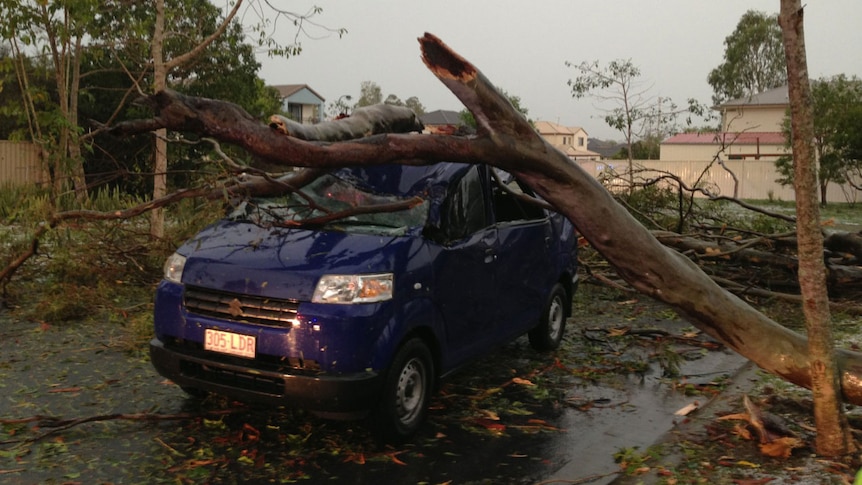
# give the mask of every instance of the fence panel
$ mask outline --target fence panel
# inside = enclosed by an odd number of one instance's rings
[[[655,177],[661,172],[667,172],[680,178],[685,184],[692,186],[698,184],[715,194],[744,199],[766,200],[768,199],[790,201],[796,200],[793,186],[782,186],[776,181],[780,176],[772,160],[726,160],[721,164],[698,160],[682,161],[634,160],[635,170],[642,170],[641,178],[648,179]],[[598,179],[611,170],[624,180],[628,167],[627,160],[602,160],[598,161],[578,161],[579,165],[588,173]],[[855,202],[862,198],[862,194],[849,185],[839,185],[832,183],[827,186],[827,202]]]
[[[0,140],[0,185],[11,184],[25,184],[32,183],[39,184],[46,183],[48,178],[40,158],[40,152],[38,146],[32,143]]]

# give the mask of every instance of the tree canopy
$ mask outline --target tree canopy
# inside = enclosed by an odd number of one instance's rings
[[[821,206],[826,204],[827,188],[830,183],[843,184],[853,181],[862,169],[862,128],[862,80],[841,74],[830,78],[823,78],[813,81],[811,87],[811,96],[813,123],[814,148],[818,161],[818,180],[820,191]],[[792,157],[782,157],[775,164],[781,176],[777,182],[786,185],[794,184],[794,165]],[[790,119],[788,115],[784,121],[784,132],[789,146],[790,134]]]
[[[390,93],[384,98],[381,86],[372,81],[362,81],[360,88],[360,95],[358,101],[354,104],[354,108],[359,108],[381,103],[396,106],[405,106],[413,110],[417,115],[421,115],[425,113],[425,107],[416,96],[412,96],[404,100],[394,93]]]
[[[768,15],[760,11],[750,10],[742,16],[733,33],[724,39],[725,50],[723,62],[709,73],[707,80],[714,90],[713,103],[717,105],[729,100],[750,96],[786,84],[787,80],[786,66],[782,36],[777,14]]]

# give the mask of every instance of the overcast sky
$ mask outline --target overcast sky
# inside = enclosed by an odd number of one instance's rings
[[[313,28],[310,33],[324,37],[316,39],[302,38],[303,53],[287,60],[262,58],[261,75],[268,84],[308,84],[330,103],[345,94],[357,99],[362,81],[372,81],[381,86],[384,98],[393,93],[403,100],[415,95],[429,111],[440,109],[460,111],[464,106],[423,66],[417,40],[425,31],[435,34],[509,94],[519,96],[531,119],[583,127],[592,138],[622,139],[621,135],[604,124],[601,108],[593,99],[573,100],[567,82],[578,74],[564,63],[598,60],[603,66],[614,59],[629,59],[641,69],[642,86],[654,97],[670,98],[682,106],[689,97],[709,104],[713,92],[706,80],[709,71],[723,62],[724,38],[732,33],[743,14],[751,9],[777,14],[780,0],[762,1],[720,0],[589,0],[363,0],[279,0],[279,4],[302,13],[316,5],[324,9],[314,20],[323,25],[349,31],[341,38]],[[862,0],[820,0],[805,3],[805,33],[810,76],[816,78],[842,73],[862,77]],[[296,31],[292,25],[279,25],[282,42],[291,40]]]

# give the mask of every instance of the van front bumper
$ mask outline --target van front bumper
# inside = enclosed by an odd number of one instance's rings
[[[359,418],[366,414],[378,404],[384,378],[380,373],[369,371],[354,374],[332,375],[321,373],[294,373],[290,369],[274,370],[255,368],[253,360],[244,366],[234,358],[224,362],[215,354],[174,349],[166,346],[161,340],[155,338],[150,341],[150,358],[157,372],[182,387],[224,395],[245,402],[301,408],[332,418]]]

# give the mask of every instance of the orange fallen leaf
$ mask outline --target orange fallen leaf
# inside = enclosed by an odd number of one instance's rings
[[[399,451],[397,452],[391,453],[387,453],[387,456],[389,456],[393,463],[400,465],[406,466],[407,464],[399,459],[399,458],[396,456],[404,451]]]
[[[485,428],[489,430],[502,432],[506,430],[506,426],[502,424],[492,420],[483,418],[477,418],[472,421],[476,424]]]
[[[780,437],[768,443],[761,444],[760,449],[763,454],[771,457],[780,458],[789,458],[793,450],[793,449],[802,447],[804,443],[800,439],[792,437]]]
[[[746,426],[740,424],[736,424],[733,429],[733,433],[745,440],[752,440],[752,435]]]
[[[718,420],[741,420],[748,421],[749,417],[747,413],[737,413],[735,414],[730,414],[722,416],[719,417]]]
[[[359,465],[364,465],[366,462],[365,458],[364,453],[350,453],[344,460],[345,464],[350,462],[355,463]]]
[[[536,385],[529,380],[517,377],[515,377],[511,379],[513,383],[526,386],[533,386]]]

